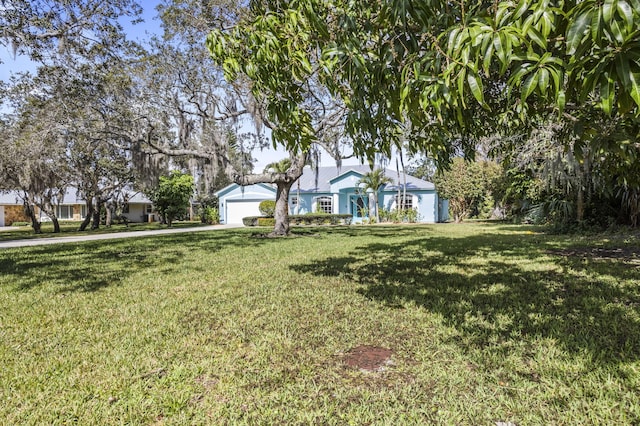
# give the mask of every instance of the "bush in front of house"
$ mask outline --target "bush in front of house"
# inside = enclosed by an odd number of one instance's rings
[[[351,225],[352,214],[325,214],[289,215],[289,219],[290,225]],[[249,216],[242,219],[244,226],[275,226],[275,219],[261,216]]]
[[[259,210],[262,215],[268,217],[274,217],[276,205],[276,202],[273,200],[265,200],[259,203]]]
[[[275,218],[271,217],[258,217],[257,220],[257,226],[265,226],[274,227],[275,225]]]
[[[416,208],[402,210],[394,209],[392,210],[380,209],[379,215],[380,217],[380,222],[407,223],[414,223],[419,222],[420,216]]]
[[[201,219],[202,223],[205,223],[210,225],[215,224],[219,224],[219,212],[217,208],[211,207],[204,207],[201,211]]]

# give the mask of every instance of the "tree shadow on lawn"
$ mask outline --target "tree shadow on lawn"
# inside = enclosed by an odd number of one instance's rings
[[[184,269],[182,261],[198,252],[208,255],[229,246],[257,246],[261,241],[251,240],[242,234],[220,231],[183,234],[172,234],[164,236],[151,236],[132,239],[122,239],[59,244],[4,250],[0,251],[0,273],[2,277],[0,284],[14,286],[18,290],[26,291],[46,285],[55,285],[60,293],[78,291],[92,292],[110,286],[119,285],[122,280],[145,269],[153,269],[154,275],[166,276]],[[195,273],[206,271],[193,269]]]
[[[471,349],[492,346],[492,350],[508,350],[509,342],[525,340],[535,337],[556,339],[570,353],[589,352],[598,364],[638,360],[640,356],[640,286],[623,284],[640,281],[640,267],[601,259],[589,260],[553,255],[546,250],[547,245],[537,237],[524,238],[520,235],[485,234],[466,238],[418,238],[400,243],[375,243],[364,246],[346,256],[292,266],[294,271],[328,277],[341,276],[362,286],[356,291],[367,298],[398,308],[409,302],[441,315],[447,324],[456,328],[462,334],[456,343]]]

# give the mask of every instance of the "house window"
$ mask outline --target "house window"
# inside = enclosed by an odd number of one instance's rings
[[[146,207],[146,211],[145,209],[146,214],[151,214],[153,211],[153,205],[151,204],[147,204]]]
[[[397,209],[402,210],[409,210],[413,208],[413,196],[409,194],[405,195],[407,196],[399,195],[401,196],[396,195],[395,199],[396,207]]]
[[[293,214],[297,214],[298,210],[297,211],[298,205],[298,197],[296,196],[292,196],[291,198],[290,205],[290,209],[292,213]]]
[[[82,219],[86,218],[87,214],[87,209],[86,205],[82,205],[81,208],[81,217]]]
[[[73,219],[73,206],[69,205],[58,205],[56,209],[56,215],[58,219],[64,220]]]
[[[333,199],[330,197],[320,197],[316,199],[316,207],[315,211],[319,213],[326,213],[331,214],[332,212],[332,205]]]

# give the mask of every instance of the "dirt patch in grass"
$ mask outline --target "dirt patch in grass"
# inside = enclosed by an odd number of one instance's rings
[[[343,362],[349,367],[370,372],[378,372],[384,370],[386,366],[392,365],[391,357],[393,353],[393,351],[389,349],[380,347],[362,345],[350,350],[343,358]]]
[[[608,260],[621,261],[632,264],[636,266],[640,266],[640,249],[633,247],[607,248],[586,247],[578,247],[576,248],[549,250],[549,254],[565,257],[577,257],[585,259],[602,260]]]

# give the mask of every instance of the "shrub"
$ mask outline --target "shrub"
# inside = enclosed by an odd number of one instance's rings
[[[206,207],[202,209],[201,216],[201,220],[203,223],[212,224],[218,224],[219,222],[219,212],[217,208],[211,207]]]
[[[276,203],[274,200],[263,200],[259,205],[259,210],[262,215],[269,217],[273,217],[275,213]]]
[[[28,222],[18,221],[16,221],[12,223],[11,226],[19,227],[22,226],[27,226],[31,224]]]
[[[290,215],[289,220],[291,225],[321,225],[325,224],[336,225],[350,225],[352,218],[352,214],[328,214],[324,213],[321,214]],[[275,219],[257,216],[243,217],[243,224],[246,226],[275,226]]]
[[[213,224],[219,224],[219,217],[218,198],[214,196],[200,196],[196,199],[199,204],[198,211],[198,215],[202,223]]]
[[[418,221],[420,216],[416,208],[403,210],[394,209],[390,211],[382,208],[379,214],[381,222],[407,223],[414,223]]]
[[[244,226],[257,226],[257,221],[259,217],[257,216],[251,216],[247,217],[244,217],[242,220]]]
[[[257,220],[257,226],[267,226],[271,227],[275,226],[275,218],[269,217],[258,217]]]

